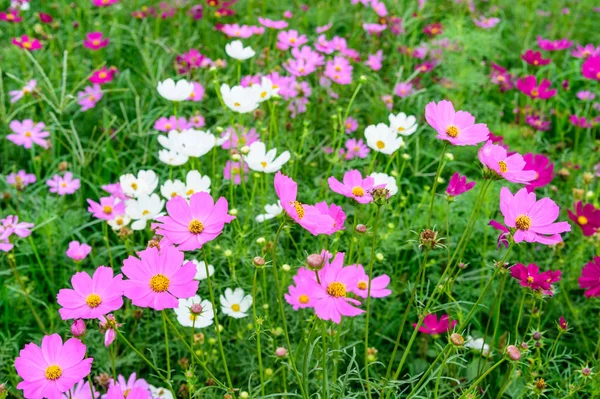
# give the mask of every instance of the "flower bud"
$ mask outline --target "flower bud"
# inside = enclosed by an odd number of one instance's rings
[[[240,160],[241,158],[240,154],[236,153],[235,153],[231,155],[231,159],[236,162]]]
[[[445,156],[446,159],[450,161],[453,161],[454,159],[454,155],[451,153],[446,153]]]
[[[542,333],[537,331],[532,334],[532,338],[537,341],[539,341],[542,337]]]
[[[364,234],[367,230],[367,226],[363,224],[358,224],[356,227],[355,231],[360,234]]]
[[[240,399],[245,399],[249,398],[249,393],[246,391],[241,391],[239,395]]]
[[[261,237],[257,238],[256,242],[258,245],[262,245],[266,243],[266,239],[264,237]]]
[[[238,210],[236,208],[232,208],[228,213],[232,216],[237,216],[238,214]]]
[[[271,376],[273,373],[273,369],[269,368],[266,368],[264,371],[265,375],[267,376]]]
[[[231,257],[233,254],[234,253],[230,250],[228,249],[224,251],[223,254],[226,257]]]
[[[63,161],[58,164],[58,170],[61,172],[63,172],[67,170],[69,166],[68,162],[64,161]]]
[[[324,263],[324,258],[322,255],[318,254],[312,254],[307,257],[307,265],[313,270],[319,270],[323,267]]]
[[[245,155],[249,153],[250,149],[250,147],[245,145],[246,146],[243,146],[240,150],[241,153]]]
[[[367,82],[368,79],[367,76],[363,75],[360,75],[359,80],[362,84],[363,83]]]
[[[71,329],[71,334],[75,337],[80,337],[84,335],[86,331],[86,326],[84,321],[80,319],[76,320],[75,320],[71,326],[70,331]]]
[[[456,346],[461,346],[463,345],[465,341],[463,336],[457,333],[452,333],[450,337],[450,341]]]
[[[592,371],[589,367],[583,367],[581,370],[581,374],[585,377],[587,377],[591,375]]]
[[[403,153],[401,157],[405,160],[410,160],[411,158],[411,156],[407,153]]]
[[[190,312],[195,315],[197,315],[201,314],[203,309],[201,305],[202,304],[192,304],[192,305],[190,308]]]
[[[527,342],[522,342],[520,345],[521,349],[526,350],[530,347],[529,346]]]
[[[568,324],[564,317],[565,316],[561,316],[558,324],[559,328],[562,332],[567,331],[568,327]]]
[[[281,267],[283,271],[288,272],[291,270],[291,266],[288,264],[283,264]]]
[[[376,260],[380,262],[382,262],[384,259],[384,255],[381,253],[377,253],[375,256]]]
[[[283,347],[277,347],[275,351],[275,355],[280,358],[282,358],[286,356],[287,354],[287,349]]]
[[[583,175],[583,180],[585,184],[590,184],[593,180],[594,177],[592,173],[586,172]]]
[[[506,350],[507,353],[510,358],[511,359],[516,361],[520,359],[521,357],[521,353],[519,349],[519,348],[514,345],[509,345]]]
[[[260,256],[255,256],[253,260],[254,265],[258,267],[263,267],[265,264],[265,260],[264,258]]]

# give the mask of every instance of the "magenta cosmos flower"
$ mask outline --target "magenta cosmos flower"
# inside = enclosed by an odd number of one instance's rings
[[[24,380],[18,384],[17,388],[23,390],[23,396],[28,399],[61,399],[62,395],[74,387],[77,382],[89,375],[93,358],[84,358],[86,353],[86,347],[79,339],[73,338],[69,339],[64,343],[58,334],[46,335],[42,340],[41,347],[33,343],[29,343],[20,351],[20,355],[15,359],[15,367],[18,375]]]
[[[115,67],[106,68],[108,67],[104,66],[98,70],[93,72],[92,76],[88,80],[92,83],[101,85],[106,83],[110,83],[113,79],[114,75],[118,73],[118,69]]]
[[[536,76],[530,75],[526,77],[518,80],[516,86],[517,89],[533,99],[548,99],[552,97],[556,94],[557,90],[555,89],[549,90],[551,83],[548,79],[542,79],[538,87]]]
[[[123,276],[119,274],[113,277],[113,269],[109,267],[101,266],[97,268],[92,278],[87,272],[79,272],[72,276],[71,283],[74,289],[61,289],[57,296],[57,301],[61,308],[59,312],[63,320],[74,319],[99,319],[104,315],[119,309],[123,306],[122,294],[123,296],[122,280]]]
[[[568,214],[570,219],[576,223],[582,230],[584,236],[591,236],[595,234],[600,228],[600,209],[596,209],[593,204],[589,203],[584,206],[582,202],[578,201],[575,206],[575,213],[568,209]]]
[[[529,153],[523,156],[525,163],[523,170],[531,170],[536,172],[536,177],[526,185],[528,192],[532,192],[537,188],[548,185],[554,177],[553,171],[554,165],[545,155]]]
[[[549,64],[551,61],[551,59],[544,59],[539,51],[534,51],[530,49],[525,52],[525,53],[521,55],[521,58],[530,65],[537,66],[541,66]]]
[[[35,224],[26,222],[19,222],[19,219],[17,215],[9,215],[3,219],[0,219],[0,239],[8,238],[10,235],[14,234],[22,238],[27,238],[31,233],[31,229]]]
[[[94,6],[101,7],[105,7],[119,2],[119,0],[91,0],[91,1]]]
[[[522,188],[513,196],[511,192],[507,187],[502,187],[500,194],[500,209],[504,217],[504,224],[513,231],[514,242],[519,243],[523,241],[530,242],[538,242],[542,244],[549,245],[557,244],[562,241],[561,233],[572,231],[568,222],[555,222],[559,215],[559,208],[554,201],[548,198],[543,198],[537,202],[535,193],[528,193],[526,188]]]
[[[66,255],[70,258],[75,261],[80,261],[86,258],[93,248],[87,244],[76,241],[71,241],[67,250]]]
[[[570,48],[572,46],[572,42],[567,39],[553,40],[555,41],[542,38],[541,36],[537,36],[537,41],[538,45],[542,50],[549,51],[557,51]]]
[[[12,44],[23,49],[30,51],[34,51],[38,50],[42,48],[42,45],[38,39],[32,38],[26,35],[23,35],[19,38],[13,38],[12,40]]]
[[[84,39],[83,43],[85,47],[91,49],[95,51],[105,47],[109,44],[109,38],[103,37],[103,32],[91,32],[86,34],[86,39]]]
[[[330,235],[345,228],[344,224],[346,219],[346,215],[342,208],[335,204],[328,205],[325,201],[314,204],[314,206],[319,213],[321,214],[323,218],[329,222],[331,218],[334,222],[326,225],[331,227],[329,231],[323,230],[323,234]]]
[[[476,182],[467,182],[467,176],[461,176],[459,172],[454,173],[449,182],[448,186],[446,190],[446,194],[451,197],[455,197],[464,193],[472,189],[476,184]]]
[[[577,44],[575,49],[571,50],[571,55],[576,58],[581,58],[585,59],[589,57],[589,56],[593,56],[600,55],[600,46],[596,47],[592,44],[588,44],[584,46],[579,44]]]
[[[345,173],[343,178],[343,182],[339,182],[334,176],[328,178],[329,187],[332,191],[355,200],[359,203],[364,204],[372,202],[373,198],[369,192],[373,189],[374,184],[374,180],[372,177],[368,176],[363,179],[361,173],[357,170],[352,170]]]
[[[600,256],[595,256],[593,260],[589,262],[584,266],[582,270],[582,274],[578,281],[581,288],[586,289],[585,294],[586,297],[596,297],[600,296]]]
[[[179,250],[186,251],[199,249],[207,242],[214,240],[222,231],[226,223],[230,223],[236,217],[228,215],[228,202],[223,196],[215,203],[212,197],[207,192],[199,192],[192,195],[188,203],[183,197],[177,196],[169,200],[166,205],[168,216],[162,216],[158,218],[156,233],[165,237],[171,242],[177,245]]]
[[[159,130],[157,131],[167,132],[171,130],[176,130],[181,131],[189,128],[190,126],[186,118],[182,117],[177,118],[176,116],[171,116],[168,118],[162,117],[157,120],[154,125],[154,129]]]
[[[478,154],[479,159],[487,169],[493,171],[496,175],[505,179],[510,182],[526,184],[536,178],[537,172],[533,170],[524,170],[526,164],[524,158],[519,153],[514,153],[509,156],[506,149],[499,145],[492,144],[489,140],[483,147],[479,149]]]
[[[48,144],[45,139],[50,136],[50,132],[44,131],[45,125],[43,122],[34,123],[31,119],[26,119],[21,122],[17,120],[10,121],[9,128],[15,133],[13,134],[9,134],[6,138],[14,143],[27,149],[31,149],[34,143],[44,148],[48,148]]]
[[[429,125],[437,131],[437,138],[443,140],[450,142],[450,144],[459,146],[474,145],[487,140],[489,135],[489,130],[486,124],[475,124],[475,119],[470,113],[463,111],[456,112],[452,103],[446,100],[443,100],[438,103],[431,102],[426,106],[425,113],[426,119]]]
[[[453,320],[450,324],[449,315],[446,314],[441,316],[439,319],[435,314],[428,314],[424,319],[422,324],[419,328],[420,332],[431,335],[438,335],[446,332],[453,328],[456,325],[457,321]],[[413,327],[417,327],[417,323],[413,323]]]
[[[160,310],[178,307],[178,298],[190,298],[196,294],[199,282],[194,279],[196,272],[196,267],[192,261],[184,263],[184,253],[173,246],[161,246],[160,251],[154,247],[138,252],[139,258],[131,256],[126,259],[121,270],[129,279],[123,282],[124,294],[127,298],[131,299],[133,304],[140,307],[149,307],[155,310]]]
[[[530,288],[535,291],[539,291],[546,295],[553,295],[553,289],[552,284],[561,280],[562,271],[558,270],[554,271],[550,270],[540,273],[539,268],[536,264],[530,264],[526,266],[520,263],[518,263],[511,268],[510,271],[512,277],[518,280],[521,286]]]
[[[45,182],[50,187],[49,191],[52,193],[56,193],[61,196],[75,193],[80,187],[80,179],[74,179],[71,172],[66,172],[63,177],[57,174],[50,179]]]
[[[582,74],[585,78],[600,81],[600,55],[595,56],[591,56],[584,61],[581,68]]]

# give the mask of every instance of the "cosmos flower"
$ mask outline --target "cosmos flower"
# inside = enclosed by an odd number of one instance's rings
[[[89,203],[88,212],[93,213],[93,217],[104,220],[108,221],[113,220],[117,217],[125,214],[125,204],[123,200],[114,196],[100,198],[100,202],[98,203],[90,199],[87,199],[88,205]]]
[[[592,261],[588,262],[583,268],[582,273],[578,281],[581,288],[586,289],[585,296],[589,298],[592,297],[596,297],[600,296],[600,256],[595,256]]]
[[[388,198],[394,195],[398,192],[398,188],[395,177],[382,173],[374,172],[368,175],[374,179],[374,187],[384,188],[388,190]]]
[[[408,116],[403,111],[395,115],[391,113],[388,117],[390,124],[390,129],[395,132],[401,135],[406,136],[412,135],[416,130],[418,126],[416,122],[416,117],[412,115]]]
[[[28,51],[34,51],[38,50],[42,48],[42,44],[41,43],[38,39],[32,38],[26,35],[22,35],[20,38],[13,38],[12,40],[12,44]]]
[[[35,92],[37,84],[37,80],[31,80],[22,88],[23,89],[10,91],[9,94],[11,98],[9,103],[14,103],[18,101],[28,94],[31,94]]]
[[[225,45],[225,51],[230,57],[240,61],[246,60],[252,57],[256,54],[254,50],[249,46],[245,48],[240,40],[235,40]]]
[[[103,36],[103,32],[91,32],[86,34],[86,38],[83,42],[84,47],[88,48],[92,50],[96,51],[109,45],[109,38]]]
[[[523,93],[533,99],[541,99],[545,100],[550,98],[556,95],[557,89],[547,90],[550,88],[551,82],[546,79],[542,79],[538,87],[536,76],[530,75],[528,77],[522,78],[517,81],[516,88]]]
[[[489,29],[494,27],[501,21],[499,20],[501,19],[492,17],[493,18],[489,18],[482,16],[478,18],[473,20],[474,24],[479,27],[485,29]]]
[[[139,196],[152,194],[158,185],[158,177],[153,170],[142,170],[138,172],[137,177],[133,174],[129,173],[120,176],[119,180],[122,191],[128,198],[136,198]]]
[[[244,295],[244,292],[242,288],[236,288],[235,290],[231,290],[231,288],[227,288],[224,293],[220,298],[221,308],[222,312],[231,317],[236,318],[248,317],[247,313],[252,305],[252,295]]]
[[[374,179],[371,177],[365,177],[363,180],[361,173],[357,170],[350,170],[344,174],[343,182],[339,182],[336,178],[332,176],[328,178],[328,183],[331,190],[346,197],[352,198],[362,205],[373,201],[373,198],[370,193],[371,190],[374,186]]]
[[[198,82],[191,82],[193,86],[193,90],[187,99],[189,101],[199,102],[203,99],[205,91],[204,87]],[[203,127],[205,123],[203,117],[198,115],[200,119],[194,122],[192,117],[189,122],[192,126],[197,127]]]
[[[572,42],[565,38],[566,39],[555,40],[555,41],[542,38],[541,36],[537,36],[537,41],[538,45],[542,50],[549,51],[557,51],[567,49],[572,46]]]
[[[536,172],[536,177],[526,185],[528,192],[531,192],[537,188],[548,185],[554,177],[553,168],[554,170],[554,164],[550,162],[549,158],[541,154],[528,153],[523,156],[525,163],[523,170],[532,170]]]
[[[281,205],[280,201],[276,202],[278,203],[272,204],[268,204],[264,206],[265,214],[260,214],[256,216],[255,220],[260,223],[264,222],[264,221],[272,219],[278,216],[283,212],[283,208]]]
[[[65,254],[70,258],[75,261],[80,261],[86,258],[93,248],[87,244],[76,241],[71,241]]]
[[[125,213],[134,221],[131,225],[132,230],[142,230],[146,228],[147,222],[164,215],[162,211],[164,206],[165,201],[160,199],[159,195],[154,193],[150,195],[140,195],[134,199],[129,199],[125,200]]]
[[[50,132],[44,131],[45,125],[43,122],[34,123],[31,119],[26,119],[21,122],[17,120],[10,121],[9,128],[14,132],[6,136],[7,139],[17,145],[22,146],[27,149],[31,149],[34,143],[43,148],[48,148],[48,143],[45,139],[50,136]]]
[[[529,49],[523,54],[522,54],[521,58],[530,65],[537,66],[541,66],[549,64],[552,60],[550,59],[544,59],[541,54],[541,53],[536,51],[534,52],[533,50]]]
[[[93,72],[92,76],[88,79],[91,83],[100,85],[102,84],[109,83],[113,80],[115,75],[119,72],[116,67],[112,67],[108,68],[104,65],[102,68]]]
[[[253,111],[259,106],[260,100],[260,86],[254,85],[249,87],[235,86],[231,88],[226,84],[221,84],[220,90],[223,101],[228,108],[235,112],[242,113],[248,113]]]
[[[447,141],[451,144],[461,146],[478,144],[487,140],[489,135],[489,130],[486,124],[479,123],[475,125],[475,119],[470,113],[463,111],[455,111],[453,104],[449,101],[443,100],[438,103],[432,102],[426,105],[425,116],[428,124],[438,132],[436,138]]]
[[[170,78],[158,83],[157,88],[159,95],[167,100],[175,102],[183,101],[189,98],[195,88],[192,82],[188,82],[187,80],[183,79],[179,80],[176,82]]]
[[[478,152],[478,157],[481,162],[489,171],[493,171],[496,176],[503,178],[511,182],[526,184],[538,178],[536,170],[525,170],[526,164],[524,158],[520,154],[515,152],[509,156],[506,149],[499,145],[494,144],[489,140]]]
[[[394,93],[398,96],[402,98],[405,98],[413,94],[413,87],[412,83],[408,82],[399,82],[394,88]]]
[[[6,178],[6,182],[11,185],[15,186],[16,190],[23,190],[27,186],[36,182],[37,180],[36,175],[28,173],[24,170],[20,170],[16,173],[9,174]]]
[[[56,174],[50,179],[45,182],[50,187],[49,191],[52,193],[56,193],[61,196],[75,193],[80,187],[80,179],[74,179],[71,172],[65,172],[63,176]]]
[[[251,170],[266,173],[273,173],[279,171],[285,163],[289,162],[290,156],[289,151],[284,151],[276,158],[277,149],[273,148],[267,152],[265,144],[259,141],[250,145],[250,150],[243,158],[246,163]]]
[[[476,182],[467,182],[467,176],[462,176],[457,172],[452,175],[452,176],[449,182],[448,186],[446,190],[446,194],[451,197],[455,197],[460,195],[470,190],[475,186]]]
[[[214,315],[212,303],[207,299],[202,300],[200,296],[196,295],[186,299],[179,299],[179,306],[174,310],[178,322],[185,327],[204,328],[213,324]]]
[[[350,160],[357,157],[363,159],[367,157],[370,152],[369,148],[365,144],[362,139],[348,139],[345,144],[346,150],[345,159]]]
[[[382,123],[375,125],[370,125],[365,129],[364,134],[367,141],[367,145],[373,150],[387,155],[391,155],[401,147],[404,146],[404,140],[396,132],[392,130],[386,125]]]
[[[93,86],[86,86],[83,91],[77,92],[78,103],[81,107],[82,112],[86,111],[95,107],[98,102],[103,98],[103,92],[99,84],[94,83]]]
[[[457,321],[455,319],[450,323],[449,315],[445,314],[439,318],[434,314],[430,314],[424,317],[423,324],[419,327],[419,331],[426,334],[436,336],[449,331],[456,325]],[[413,327],[417,327],[417,323],[413,323]]]
[[[562,274],[560,270],[552,271],[554,270],[549,270],[542,273],[539,272],[539,267],[535,264],[530,264],[526,266],[520,263],[519,263],[510,268],[511,276],[519,281],[520,285],[524,287],[527,287],[535,291],[539,291],[547,295],[553,295],[553,289],[552,284],[556,282],[560,281]]]
[[[600,228],[600,209],[596,209],[592,202],[585,205],[579,200],[575,205],[575,211],[568,210],[568,217],[581,228],[584,236],[593,236]]]
[[[388,288],[387,288],[390,282],[390,276],[383,274],[385,275],[378,276],[371,279],[370,297],[375,298],[382,298],[391,295],[392,291]],[[355,266],[358,269],[357,273],[356,286],[350,290],[361,298],[367,298],[369,291],[369,277],[362,265],[358,264],[359,265],[351,265],[347,267]]]

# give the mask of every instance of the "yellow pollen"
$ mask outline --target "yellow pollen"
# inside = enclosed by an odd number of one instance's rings
[[[148,210],[144,210],[142,213],[142,215],[147,215],[151,212]]]
[[[61,187],[67,187],[67,183],[63,182],[62,184],[61,182]]]
[[[307,295],[303,294],[299,296],[298,301],[303,304],[305,304],[309,302],[309,297]]]
[[[95,96],[91,95],[90,97],[89,95],[89,100],[91,101],[95,101]]]
[[[62,369],[60,366],[56,365],[51,365],[46,368],[45,373],[45,377],[49,380],[56,380],[61,377],[62,373]]]
[[[400,126],[400,127],[397,128],[397,131],[400,132],[404,131],[405,129],[405,128]]]
[[[327,289],[327,293],[331,296],[336,297],[345,297],[346,295],[346,285],[340,282],[333,282],[328,285]]]
[[[446,134],[450,137],[454,138],[458,136],[459,134],[459,130],[456,126],[452,125],[451,125],[446,128]]]
[[[539,63],[538,60],[534,60],[533,64],[536,65],[540,64]]]
[[[265,91],[264,91],[260,94],[261,98],[265,98],[267,96],[267,92]]]
[[[534,278],[532,276],[528,276],[530,277],[527,277],[527,281],[530,285],[531,284],[534,282]]]
[[[165,128],[168,130],[170,130],[172,126],[170,123],[166,123],[168,124],[165,124]]]
[[[533,97],[537,97],[539,96],[539,92],[537,88],[536,90],[535,88],[531,90],[531,96]]]
[[[123,218],[121,217],[120,217],[115,220],[116,224],[120,226],[124,224]]]
[[[155,292],[158,293],[166,291],[169,288],[170,282],[169,278],[162,274],[155,274],[151,279],[149,284],[151,289]]]
[[[239,107],[242,105],[238,102],[235,102],[234,105],[235,107]]]
[[[107,77],[107,74],[104,72],[100,72],[99,74],[99,78],[103,79]]]
[[[100,44],[100,40],[96,39],[92,41],[92,43],[94,46],[98,46]]]
[[[599,71],[596,75],[596,78],[599,79],[600,79],[600,73]]]
[[[515,224],[518,229],[523,231],[528,230],[531,226],[531,219],[529,216],[525,215],[518,215],[516,219]]]
[[[22,43],[22,44],[24,48],[28,49],[32,48],[32,43],[31,43],[27,41],[25,42]]]
[[[190,195],[194,194],[195,191],[192,189],[188,189],[190,190],[186,191],[186,195],[188,196],[192,196]]]
[[[508,171],[507,165],[505,161],[500,161],[498,162],[499,168],[501,173],[504,173]]]
[[[577,219],[578,224],[583,225],[581,226],[586,225],[588,224],[588,220],[587,217],[583,216],[579,216]]]
[[[232,306],[231,304],[231,309],[235,312],[239,312],[240,310],[241,309],[239,304],[233,304]]]
[[[503,82],[505,81],[505,77],[503,75],[499,75],[497,78],[497,79],[499,82]]]
[[[131,187],[133,190],[137,190],[138,188],[138,184],[134,182],[135,183],[131,183]]]
[[[267,162],[263,161],[259,163],[264,167],[262,168],[266,168],[268,164]]]
[[[191,321],[195,321],[198,317],[199,316],[191,313],[190,312],[189,318]]]
[[[170,196],[172,198],[176,197],[178,194],[177,192],[172,192]]]
[[[335,66],[335,71],[340,72],[341,71],[341,67],[339,66]]]
[[[26,136],[24,137],[30,137],[32,136],[31,132],[27,131],[26,131],[24,135]]]
[[[359,186],[357,186],[352,188],[352,193],[354,196],[361,197],[365,194],[365,190],[361,187]]]
[[[383,149],[385,147],[385,143],[383,141],[379,140],[376,143],[377,148],[379,149]]]
[[[107,205],[103,206],[103,213],[107,214],[111,214],[113,210],[114,209],[110,206]]]
[[[127,389],[123,392],[123,396],[126,398],[127,398],[131,390],[132,389]]]
[[[367,282],[363,281],[359,281],[357,285],[358,289],[363,290],[367,289],[368,287]]]
[[[102,302],[102,300],[100,296],[98,294],[92,293],[93,294],[89,294],[86,299],[86,304],[91,308],[95,308],[99,306]]]
[[[241,32],[240,31],[236,31],[233,33],[237,36],[240,36],[241,34]]]
[[[16,176],[15,179],[15,180],[17,183],[21,183],[22,182],[22,178],[20,176]]]
[[[192,92],[189,97],[192,98],[196,97],[195,96],[195,93],[193,92]]]
[[[194,234],[200,234],[204,230],[204,226],[203,223],[196,219],[194,219],[189,223],[188,228],[189,232],[193,233]]]
[[[290,43],[294,44],[295,42],[296,44],[296,39],[292,37],[292,38],[289,39]]]
[[[305,214],[304,209],[302,205],[299,201],[293,201],[289,203],[292,205],[293,205],[297,214],[299,219],[301,219],[303,218]]]
[[[346,126],[347,128],[351,128],[352,124],[351,126],[351,123],[347,123]]]
[[[9,13],[9,15],[8,13],[6,17],[8,21],[13,20],[14,20],[15,16],[14,18],[14,15]]]

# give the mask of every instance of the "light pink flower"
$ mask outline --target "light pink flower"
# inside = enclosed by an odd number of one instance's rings
[[[74,179],[71,172],[66,172],[63,177],[57,174],[50,179],[45,182],[50,187],[49,191],[52,193],[56,193],[61,196],[75,193],[80,187],[80,179]]]
[[[525,170],[526,163],[522,155],[516,152],[508,156],[507,150],[502,146],[493,144],[490,140],[483,147],[479,149],[478,154],[479,159],[486,168],[494,172],[498,176],[503,178],[510,182],[526,184],[536,179],[538,173],[533,170]]]
[[[22,88],[23,89],[10,91],[9,94],[11,98],[9,103],[15,103],[26,95],[34,92],[36,88],[37,84],[36,80],[31,80]]]
[[[463,111],[455,111],[453,104],[449,101],[443,100],[438,103],[432,102],[427,104],[425,113],[426,119],[430,126],[438,132],[437,139],[446,140],[453,145],[463,146],[470,145],[475,145],[488,139],[489,134],[489,130],[486,124],[479,123],[475,125],[475,119],[470,113]]]
[[[30,118],[22,121],[14,120],[10,122],[9,127],[14,133],[6,136],[7,139],[18,145],[28,149],[32,148],[33,144],[37,144],[43,148],[48,148],[48,142],[44,139],[50,136],[49,132],[43,130],[46,125],[42,122],[34,123]]]
[[[284,20],[275,21],[267,18],[259,17],[258,16],[258,20],[260,24],[268,28],[275,29],[283,29],[287,28],[288,24],[288,22]]]
[[[345,173],[343,178],[343,182],[339,182],[336,178],[332,176],[328,178],[328,183],[331,190],[337,193],[353,199],[359,203],[364,204],[372,202],[373,198],[370,193],[370,191],[374,185],[374,180],[372,177],[368,176],[363,179],[361,173],[357,170],[352,170]]]
[[[123,200],[118,198],[114,196],[100,198],[100,204],[90,199],[87,199],[88,205],[89,203],[88,212],[93,213],[93,217],[100,219],[109,221],[115,219],[115,217],[120,216],[125,214],[125,204]]]
[[[76,241],[71,241],[67,250],[66,253],[67,256],[75,261],[80,261],[86,258],[93,248],[87,244]]]
[[[291,47],[299,47],[308,42],[306,35],[301,35],[295,30],[290,30],[288,31],[282,31],[278,33],[277,37],[278,41],[277,44],[277,48],[281,50],[287,50]]]
[[[358,264],[359,265],[349,265],[348,267],[357,267],[357,276],[356,285],[353,287],[349,287],[349,290],[355,294],[363,298],[367,298],[369,291],[369,277],[362,265]],[[390,277],[386,274],[375,277],[371,280],[370,297],[375,298],[382,298],[391,295],[392,291],[387,288],[390,282]]]
[[[23,190],[27,186],[36,182],[37,180],[36,175],[27,173],[25,170],[20,170],[16,173],[12,173],[8,175],[6,179],[7,183],[15,186],[19,190]]]
[[[187,100],[190,101],[198,102],[202,100],[204,95],[205,91],[204,87],[199,83],[197,82],[192,82],[194,87],[194,88]]]
[[[95,107],[97,103],[101,100],[103,96],[103,92],[99,84],[95,84],[92,86],[88,86],[84,88],[84,90],[77,93],[78,99],[78,103],[81,107],[82,112],[86,111]]]

